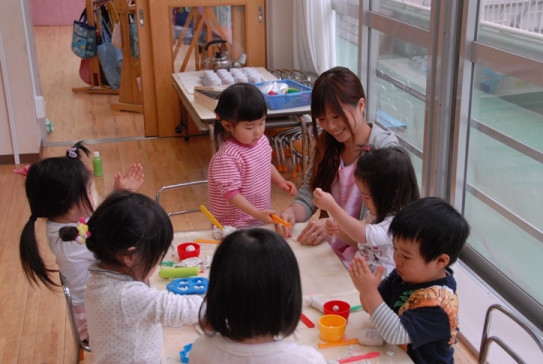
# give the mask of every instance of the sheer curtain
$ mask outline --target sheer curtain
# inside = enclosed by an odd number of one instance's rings
[[[319,74],[336,65],[335,52],[335,37],[334,14],[332,7],[331,0],[295,0],[293,3],[293,14],[294,24],[293,28],[294,38],[294,67],[300,70]]]

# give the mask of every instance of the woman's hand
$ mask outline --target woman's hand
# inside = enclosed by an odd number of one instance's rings
[[[290,238],[292,235],[292,229],[296,221],[294,208],[293,207],[289,207],[285,209],[284,209],[279,216],[279,217],[288,222],[292,226],[288,227],[282,224],[276,223],[275,226],[276,232],[280,234],[283,238]]]
[[[115,191],[120,190],[129,190],[135,193],[143,183],[144,179],[143,169],[142,164],[138,163],[132,165],[124,175],[119,172],[116,173],[114,179],[114,185],[113,187]]]
[[[297,241],[304,245],[317,245],[323,242],[328,236],[325,225],[328,218],[322,218],[324,219],[313,220],[309,221],[306,226],[298,236]]]
[[[339,233],[339,227],[338,225],[333,219],[329,218],[325,220],[327,221],[326,222],[325,225],[326,231],[329,236],[333,236]]]

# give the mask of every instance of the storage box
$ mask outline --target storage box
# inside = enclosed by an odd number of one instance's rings
[[[299,90],[299,92],[289,93],[281,95],[269,95],[264,93],[264,96],[268,109],[275,110],[280,109],[300,107],[310,105],[311,101],[311,88],[298,82],[287,79],[272,81],[257,83],[254,85],[259,88],[265,84],[271,82],[286,83],[289,88],[293,88]]]

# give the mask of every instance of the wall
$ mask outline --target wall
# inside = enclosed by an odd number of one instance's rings
[[[0,107],[0,163],[12,163],[21,157],[21,164],[37,159],[42,141],[42,134],[38,125],[38,118],[36,114],[36,100],[41,100],[38,78],[34,42],[27,0],[17,0],[15,1],[1,1],[0,6],[0,65],[3,76],[0,84],[1,90]],[[40,105],[43,112],[44,105]],[[14,128],[9,127],[14,124]]]
[[[29,0],[30,6],[30,11],[33,25],[45,26],[52,25],[72,25],[74,20],[79,18],[85,6],[85,0]]]
[[[52,0],[54,5],[44,6],[46,0],[11,0],[0,2],[0,44],[3,48],[5,57],[0,60],[0,68],[9,77],[0,78],[0,163],[13,163],[14,155],[20,154],[22,163],[37,159],[41,145],[47,143],[43,126],[45,114],[45,106],[41,97],[32,26],[31,14],[36,12],[35,7],[41,4],[42,8],[60,12],[54,23],[66,21],[74,10],[67,10],[69,0]],[[293,25],[291,0],[267,0],[266,5],[267,25],[268,67],[293,69],[293,48],[292,33]],[[8,109],[12,109],[13,117],[12,123],[17,127],[11,130]],[[77,9],[82,9],[83,0],[74,0]],[[6,97],[9,93],[9,106]],[[81,10],[77,10],[77,17]],[[69,22],[73,22],[73,16]]]
[[[266,7],[267,37],[267,68],[278,68],[293,69],[294,65],[293,52],[294,54],[293,43],[293,5],[291,0],[266,0]]]

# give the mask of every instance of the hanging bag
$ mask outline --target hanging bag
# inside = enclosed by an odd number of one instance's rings
[[[111,40],[111,32],[106,22],[101,17],[101,38],[102,42],[97,47],[97,52],[102,70],[107,82],[111,88],[116,89],[120,88],[120,78],[123,54],[121,50],[112,45]]]
[[[95,56],[97,51],[96,44],[96,27],[89,25],[87,17],[86,9],[84,9],[79,19],[79,21],[74,19],[73,28],[72,43],[71,45],[73,53],[77,56],[84,59],[89,58]]]

